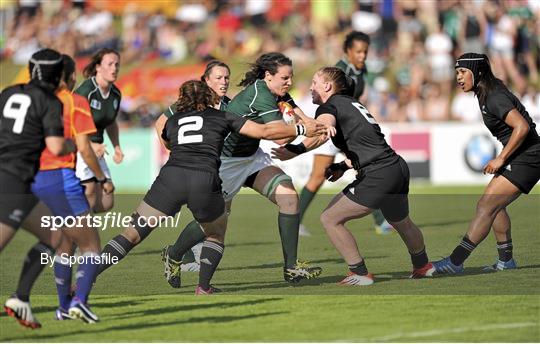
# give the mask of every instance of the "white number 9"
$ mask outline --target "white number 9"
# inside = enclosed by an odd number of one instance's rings
[[[7,101],[5,106],[3,110],[3,116],[6,118],[11,118],[15,120],[12,130],[15,134],[21,134],[25,123],[25,118],[27,114],[28,109],[31,104],[31,99],[28,95],[22,94],[13,94]],[[19,107],[13,107],[16,103]]]

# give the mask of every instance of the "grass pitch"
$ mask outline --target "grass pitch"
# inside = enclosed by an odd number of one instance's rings
[[[368,287],[343,287],[335,284],[346,274],[346,266],[327,238],[317,218],[332,196],[328,194],[317,196],[304,221],[313,236],[300,238],[299,256],[323,267],[322,277],[293,287],[283,281],[281,249],[277,227],[277,207],[258,195],[240,195],[233,204],[224,258],[213,281],[225,293],[208,297],[193,297],[198,274],[184,272],[182,289],[171,289],[162,275],[160,252],[163,245],[174,242],[179,230],[167,227],[157,230],[123,260],[99,277],[89,303],[102,320],[99,324],[87,325],[77,321],[59,322],[52,320],[57,303],[51,268],[47,267],[33,289],[32,306],[44,328],[34,331],[21,328],[12,318],[0,317],[0,341],[95,342],[140,341],[211,342],[278,341],[397,341],[540,342],[540,232],[540,198],[538,194],[520,197],[508,210],[512,219],[513,237],[518,270],[484,274],[482,267],[495,261],[497,255],[493,235],[480,245],[466,263],[466,274],[459,276],[417,280],[406,279],[411,269],[408,254],[398,235],[376,236],[371,218],[352,221],[349,227],[355,234],[369,270],[375,274],[376,283]],[[430,259],[435,260],[450,253],[466,230],[482,188],[441,188],[420,187],[411,198],[411,216],[423,231]],[[22,230],[0,256],[0,294],[5,299],[15,288],[23,256],[35,239]],[[143,195],[118,196],[116,211],[129,215]],[[117,227],[102,232],[102,245],[120,232]],[[182,226],[192,217],[185,209],[180,217]]]

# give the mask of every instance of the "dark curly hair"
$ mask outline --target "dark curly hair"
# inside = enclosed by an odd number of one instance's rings
[[[265,73],[267,70],[271,75],[275,75],[277,72],[279,67],[285,65],[292,66],[292,61],[286,56],[281,53],[277,52],[272,52],[261,55],[254,64],[251,64],[251,69],[246,73],[244,79],[237,85],[245,87],[253,84],[256,80],[260,79],[264,79]]]
[[[355,41],[362,41],[368,44],[369,46],[370,42],[370,37],[366,34],[362,32],[358,31],[353,31],[348,34],[347,35],[344,41],[343,46],[343,50],[346,54],[348,49],[352,48],[354,40]]]
[[[176,112],[202,111],[219,103],[219,97],[206,83],[199,80],[189,80],[182,84],[179,89],[179,96],[176,102]]]

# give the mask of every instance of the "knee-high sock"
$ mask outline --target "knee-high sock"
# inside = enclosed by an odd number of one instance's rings
[[[57,291],[58,298],[59,302],[59,306],[65,310],[68,310],[71,300],[71,288],[72,272],[72,268],[69,264],[64,264],[60,256],[56,256],[54,267],[54,274]]]
[[[313,199],[317,192],[313,192],[306,188],[308,187],[304,187],[301,191],[299,198],[300,217],[300,221],[301,223],[306,211]]]
[[[282,247],[285,265],[286,268],[293,267],[296,263],[297,259],[297,255],[299,226],[300,221],[299,218],[299,214],[284,214],[280,212],[278,216],[278,222],[280,237],[281,237]]]
[[[224,249],[224,245],[220,243],[206,240],[203,244],[200,260],[201,264],[199,275],[199,286],[203,288],[204,290],[208,290],[210,286],[210,281],[212,278],[223,255]]]
[[[190,250],[194,246],[198,243],[203,241],[206,237],[205,233],[202,230],[197,222],[193,220],[188,224],[180,234],[174,245],[170,247],[169,252],[169,256],[174,260],[180,261],[186,252]]]
[[[116,257],[119,261],[124,258],[135,245],[122,235],[118,235],[110,240],[105,246],[102,251],[102,256],[107,253],[111,258]],[[99,267],[97,274],[98,275],[100,274],[112,265],[113,265],[112,261],[103,262]]]
[[[96,258],[99,254],[96,252],[86,252],[81,256],[85,258],[79,265],[76,274],[76,287],[75,296],[79,299],[84,303],[86,303],[94,282],[100,264],[98,264]]]
[[[40,242],[31,247],[31,248],[27,253],[23,265],[17,287],[16,293],[17,297],[23,301],[28,302],[31,288],[47,264],[41,264],[41,255],[44,254],[48,257],[52,256],[55,253],[53,248],[41,242]]]

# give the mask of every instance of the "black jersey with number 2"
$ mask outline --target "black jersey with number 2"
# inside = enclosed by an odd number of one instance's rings
[[[0,169],[15,176],[26,183],[32,181],[39,167],[39,157],[45,146],[45,136],[58,136],[63,137],[63,108],[62,104],[52,91],[40,85],[39,82],[32,81],[27,84],[19,84],[6,88],[0,95]]]
[[[332,114],[336,119],[336,126],[337,134],[331,139],[335,146],[344,152],[347,157],[353,163],[353,167],[358,170],[372,163],[393,157],[397,160],[398,156],[394,151],[387,143],[379,126],[375,121],[373,117],[363,105],[351,97],[343,95],[332,95],[325,103],[318,107],[316,114],[316,118],[323,114]]]
[[[238,132],[248,119],[212,108],[208,108],[203,111],[194,111],[190,112],[176,113],[167,120],[162,135],[163,139],[170,142],[170,147],[171,153],[167,165],[171,165],[207,171],[218,170],[220,165],[220,155],[226,136],[231,132]]]

